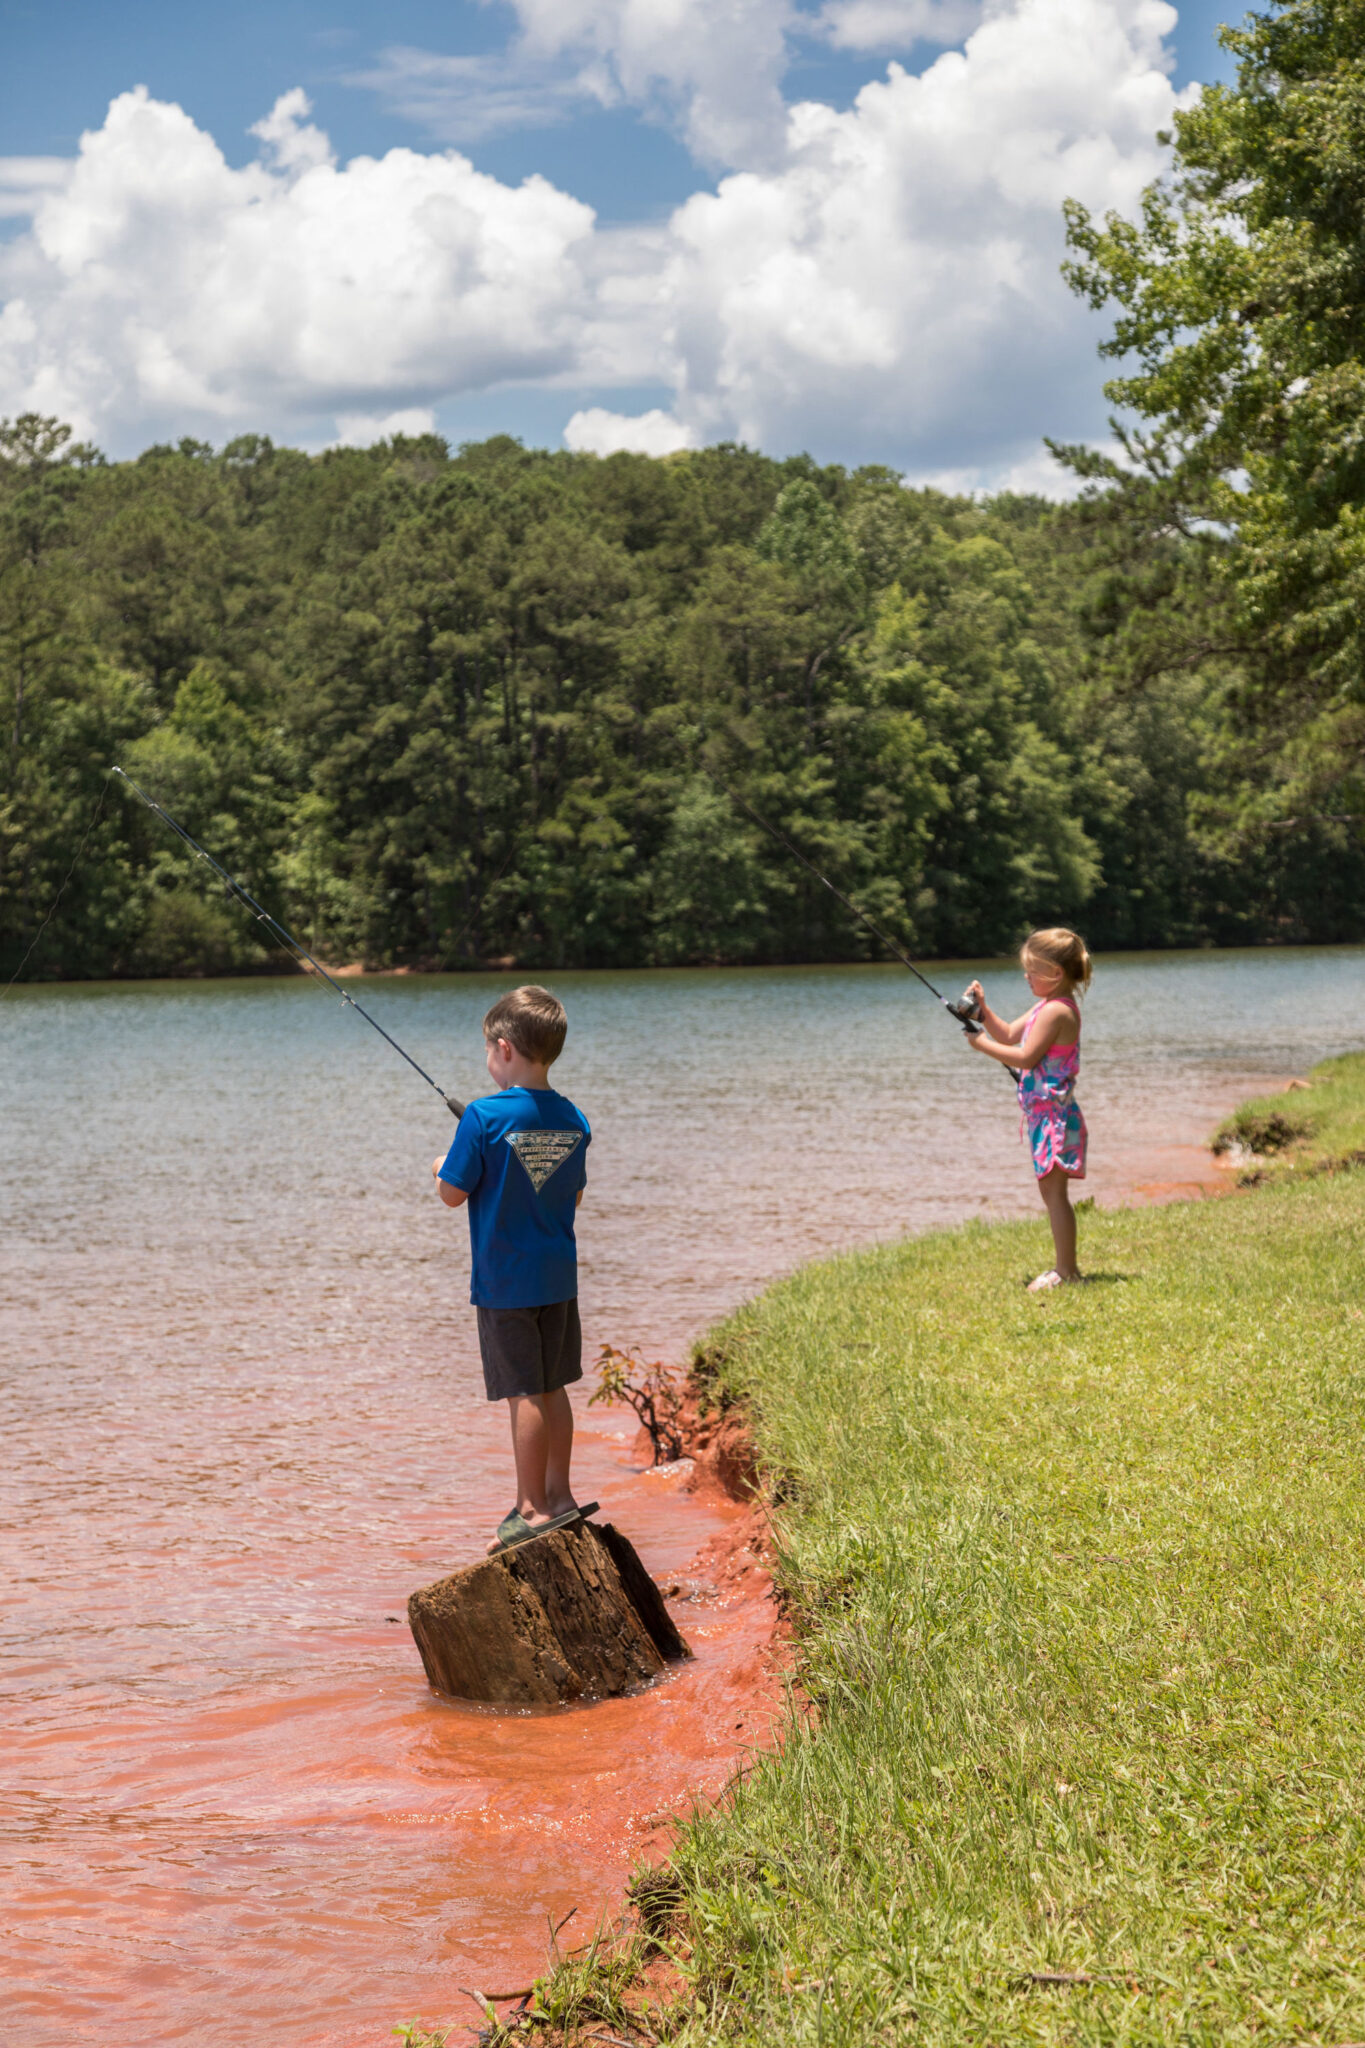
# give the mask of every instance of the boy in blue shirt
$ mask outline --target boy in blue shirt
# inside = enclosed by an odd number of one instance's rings
[[[597,1502],[580,1509],[569,1485],[574,1417],[566,1387],[582,1377],[574,1220],[586,1184],[585,1157],[592,1133],[580,1110],[549,1086],[548,1069],[564,1047],[567,1017],[557,998],[540,986],[524,986],[499,999],[483,1018],[487,1070],[499,1092],[466,1107],[447,1156],[432,1163],[441,1199],[452,1208],[468,1204],[472,1261],[471,1302],[475,1306],[487,1397],[509,1403],[518,1497],[488,1551],[508,1549],[594,1512]]]

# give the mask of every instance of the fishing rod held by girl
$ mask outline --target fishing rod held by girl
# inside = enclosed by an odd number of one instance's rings
[[[120,778],[148,809],[159,818],[215,873],[231,897],[243,906],[264,927],[273,942],[286,950],[307,972],[319,976],[351,1008],[369,1023],[438,1095],[457,1119],[463,1115],[465,1104],[442,1090],[437,1082],[286,928],[256,900],[182,825],[117,765],[109,771]]]
[[[898,958],[959,1024],[968,1036],[978,1036],[982,1029],[979,1005],[970,988],[957,1002],[949,1001],[933,984],[909,955],[817,868],[780,830],[758,812],[712,770],[707,770],[712,779],[728,798],[745,812],[824,885],[851,914],[865,925],[888,951]]]

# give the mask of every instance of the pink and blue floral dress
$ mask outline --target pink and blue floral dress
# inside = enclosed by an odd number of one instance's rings
[[[1036,1176],[1041,1178],[1055,1167],[1077,1180],[1085,1178],[1088,1131],[1075,1095],[1080,1056],[1079,1035],[1075,1045],[1051,1047],[1035,1068],[1018,1072],[1017,1082],[1021,1113],[1020,1136],[1027,1139]],[[1027,1015],[1024,1034],[1025,1039],[1043,1004],[1040,1000]],[[1080,1013],[1074,998],[1062,998],[1076,1014],[1079,1031]]]

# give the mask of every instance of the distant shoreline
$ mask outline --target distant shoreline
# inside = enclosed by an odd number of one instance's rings
[[[715,972],[761,975],[805,969],[879,969],[904,971],[896,961],[853,956],[842,958],[796,958],[758,962],[714,960],[663,964],[563,965],[498,959],[467,966],[443,967],[421,962],[378,967],[358,962],[320,963],[329,975],[342,980],[465,979],[517,976],[528,978],[593,974],[644,974],[662,976]],[[37,977],[14,984],[12,994],[26,990],[214,984],[241,981],[307,980],[315,977],[290,959],[250,966],[180,974],[127,974],[99,977]],[[1364,933],[1360,938],[1327,940],[1263,939],[1228,945],[1110,948],[1100,958],[1125,960],[1349,951],[1365,948]],[[1015,964],[1013,953],[983,953],[923,957],[918,963],[932,974],[936,969],[948,976],[964,970]]]

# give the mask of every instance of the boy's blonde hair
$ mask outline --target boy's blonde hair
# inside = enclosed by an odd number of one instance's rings
[[[1083,992],[1089,987],[1094,965],[1083,940],[1070,928],[1052,927],[1031,932],[1021,947],[1020,958],[1023,963],[1031,959],[1056,967],[1065,975],[1072,989]]]
[[[483,1034],[487,1043],[504,1038],[525,1058],[548,1067],[562,1052],[567,1030],[567,1017],[563,1006],[551,992],[539,985],[524,985],[497,1000],[483,1018]]]

